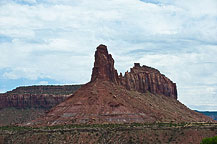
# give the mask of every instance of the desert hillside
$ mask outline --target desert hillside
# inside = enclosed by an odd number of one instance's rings
[[[84,85],[64,101],[53,108],[43,117],[27,123],[25,125],[43,126],[60,125],[65,124],[98,123],[142,123],[165,122],[174,122],[178,123],[183,122],[214,122],[214,120],[200,113],[191,110],[177,100],[177,93],[176,84],[174,83],[164,75],[157,70],[153,68],[145,66],[140,66],[140,64],[135,64],[130,72],[126,72],[124,76],[122,74],[118,75],[117,71],[114,67],[114,60],[111,54],[109,54],[106,45],[99,45],[95,53],[95,61],[91,77],[91,81]]]

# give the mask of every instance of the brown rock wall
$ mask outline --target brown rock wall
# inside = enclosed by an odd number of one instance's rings
[[[134,67],[130,69],[130,72],[126,72],[124,76],[123,77],[121,73],[118,77],[117,71],[114,67],[114,59],[113,59],[111,54],[109,54],[106,46],[104,45],[99,45],[95,53],[95,61],[94,66],[92,72],[91,82],[95,81],[97,79],[106,80],[114,82],[116,84],[124,86],[126,89],[131,90],[135,90],[141,92],[141,93],[150,92],[154,94],[160,94],[177,99],[177,93],[176,84],[169,80],[166,76],[162,74],[156,69],[146,66],[140,66],[140,64],[139,63],[135,63]]]
[[[39,95],[31,94],[4,94],[0,95],[0,109],[5,108],[11,107],[18,108],[43,108],[48,109],[64,101],[65,99],[69,97],[69,95],[51,95],[43,94]]]
[[[69,85],[59,86],[55,86],[49,85],[51,86],[35,86],[23,87],[19,87],[13,90],[3,94],[0,94],[0,109],[5,108],[13,107],[18,108],[42,108],[49,109],[64,101],[67,98],[73,94],[77,89],[81,87],[81,85]]]
[[[122,76],[122,74],[119,76],[120,80],[120,84],[124,86],[129,90],[134,90],[138,91],[142,93],[149,92],[156,94],[160,94],[177,99],[177,93],[176,84],[174,83],[165,76],[155,69],[147,66],[140,66],[140,64],[136,63],[135,64],[133,68],[131,68],[130,72],[126,72],[124,76]]]
[[[108,54],[108,51],[106,46],[104,45],[99,45],[95,53],[95,61],[94,66],[92,72],[91,82],[95,81],[97,79],[112,81],[112,82],[117,83],[119,82],[119,80],[118,76],[117,71],[114,67],[114,59],[113,59],[111,54]]]

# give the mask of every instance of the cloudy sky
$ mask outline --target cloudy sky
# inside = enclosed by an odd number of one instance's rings
[[[115,66],[119,72],[124,72],[133,66],[133,62],[139,62],[143,65],[151,66],[158,69],[173,81],[177,83],[178,88],[179,100],[190,108],[200,110],[217,110],[217,0],[108,0],[0,0],[0,93],[13,89],[18,86],[24,85],[47,84],[77,84],[89,82],[94,59],[94,52],[97,46],[101,43],[107,45],[115,60]]]

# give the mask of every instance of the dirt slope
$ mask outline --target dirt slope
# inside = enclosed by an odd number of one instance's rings
[[[131,91],[127,90],[123,87],[108,81],[97,81],[90,83],[85,85],[81,88],[72,96],[65,101],[50,110],[46,115],[46,116],[29,123],[29,124],[40,125],[57,125],[62,124],[85,123],[126,123],[137,122],[141,123],[146,122],[171,122],[171,121],[179,123],[180,122],[212,122],[212,119],[189,109],[178,101],[172,98],[166,97],[163,95],[156,95],[149,93],[140,93],[136,91]]]

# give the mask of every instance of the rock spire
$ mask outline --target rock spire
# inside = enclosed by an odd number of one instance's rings
[[[94,66],[92,72],[91,82],[92,82],[98,79],[110,81],[119,85],[123,85],[126,89],[131,90],[135,90],[142,93],[149,92],[153,93],[154,94],[160,94],[177,99],[177,91],[176,84],[174,83],[164,75],[159,72],[158,70],[144,65],[145,66],[140,66],[140,63],[135,63],[133,68],[130,69],[130,72],[126,72],[124,76],[123,77],[122,73],[118,76],[117,70],[114,67],[114,59],[113,59],[111,54],[108,53],[107,46],[100,44],[97,48],[96,52],[95,53],[95,61]]]
[[[95,81],[96,79],[105,80],[111,81],[118,84],[118,76],[117,71],[114,67],[114,59],[113,59],[111,54],[108,53],[107,46],[101,44],[101,45],[98,46],[96,51],[95,54],[95,61],[94,66],[92,70],[91,82]]]

